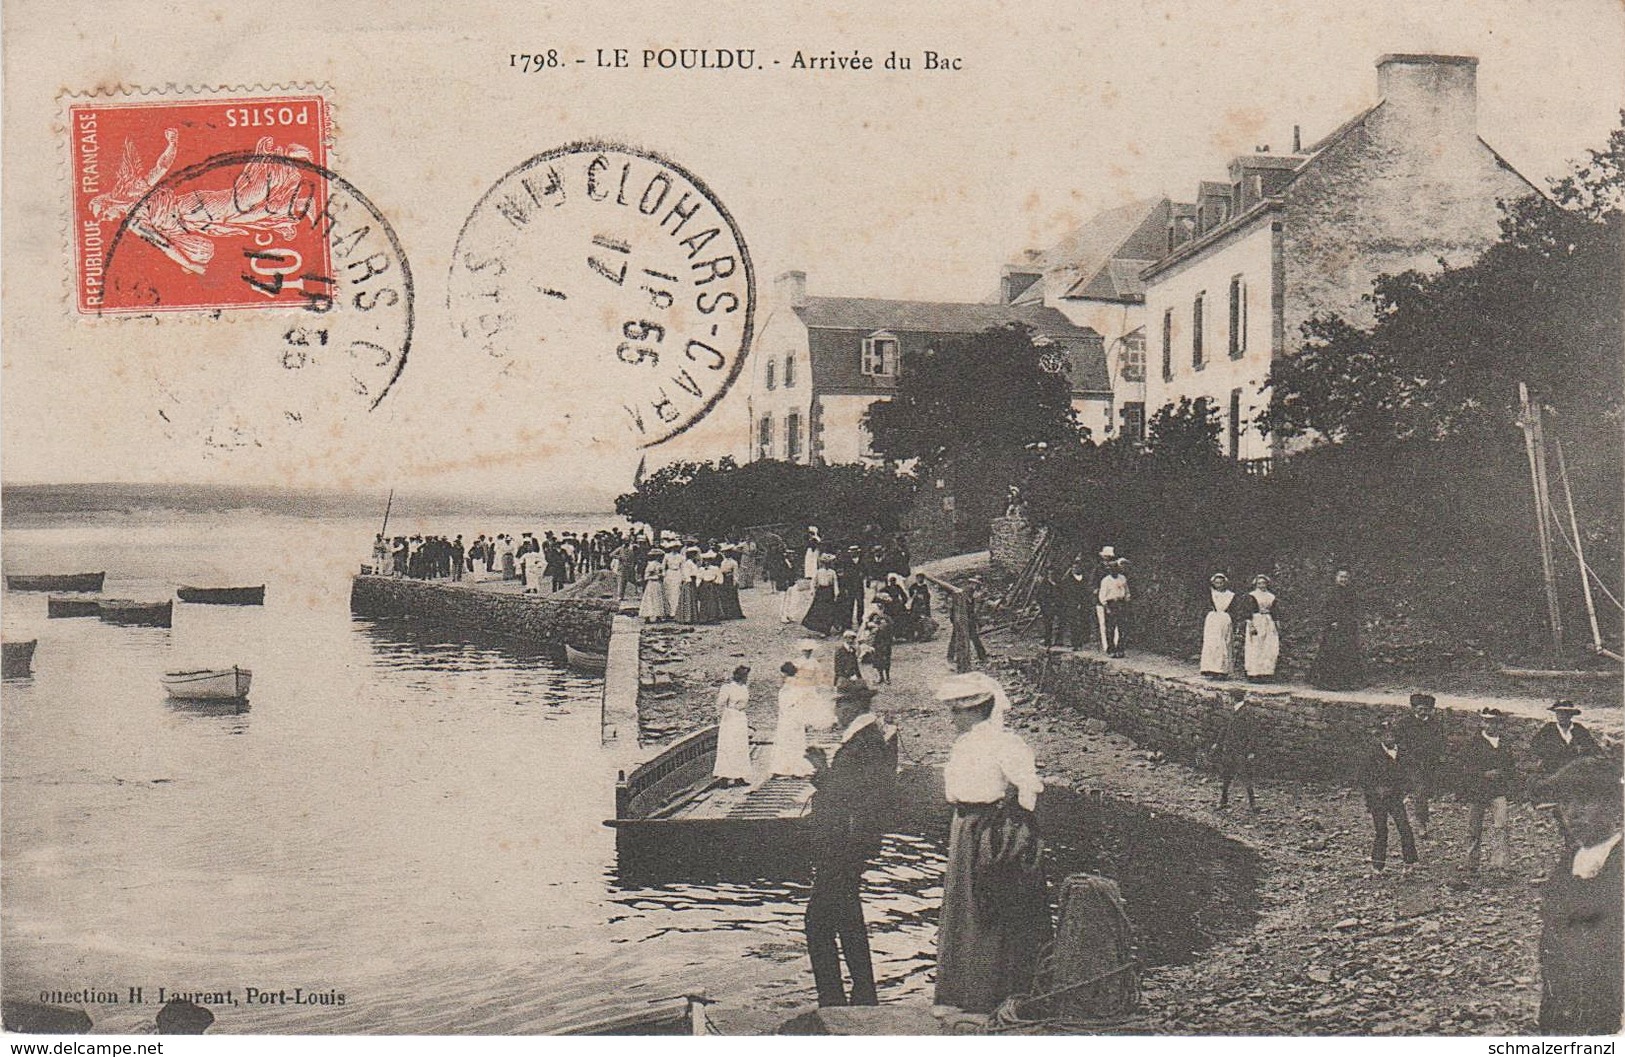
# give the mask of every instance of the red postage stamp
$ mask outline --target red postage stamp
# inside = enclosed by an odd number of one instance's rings
[[[74,103],[67,114],[72,156],[72,217],[77,309],[85,315],[304,306],[331,294],[328,226],[314,222],[327,211],[328,107],[320,94],[297,95],[130,102],[107,99]]]

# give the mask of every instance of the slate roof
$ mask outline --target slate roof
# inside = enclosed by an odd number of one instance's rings
[[[807,297],[803,307],[795,309],[797,315],[810,328],[874,331],[881,330],[914,331],[938,334],[971,334],[1011,322],[1025,323],[1040,334],[1052,337],[1082,337],[1096,334],[1091,328],[1076,326],[1057,310],[1040,306],[1030,306],[831,297]]]

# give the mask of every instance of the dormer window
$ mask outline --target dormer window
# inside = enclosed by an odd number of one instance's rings
[[[895,336],[887,332],[879,332],[864,339],[862,349],[862,357],[861,370],[864,375],[878,378],[891,379],[896,377],[898,372],[898,342]]]

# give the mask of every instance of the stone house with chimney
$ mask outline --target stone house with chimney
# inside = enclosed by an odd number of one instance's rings
[[[1317,313],[1336,313],[1359,326],[1371,323],[1370,284],[1378,274],[1468,264],[1499,237],[1500,204],[1537,191],[1478,135],[1476,117],[1476,57],[1390,54],[1377,61],[1379,101],[1310,147],[1285,155],[1262,151],[1233,159],[1224,181],[1201,181],[1194,203],[1171,203],[1162,252],[1142,273],[1146,353],[1145,405],[1153,411],[1186,398],[1206,397],[1220,409],[1225,452],[1267,469],[1272,445],[1249,426],[1269,400],[1265,387],[1272,361],[1301,347],[1302,325]]]
[[[1145,428],[1144,284],[1140,273],[1166,254],[1174,204],[1166,197],[1136,200],[1099,213],[1044,250],[1030,250],[1003,267],[998,302],[1019,306],[1048,306],[1061,312],[1073,323],[1093,329],[1101,335],[1113,398],[1104,424],[1092,432],[1096,442],[1121,436],[1143,441]]]
[[[911,360],[944,339],[968,336],[996,326],[1017,322],[1032,328],[1039,341],[1049,346],[1053,368],[1068,375],[1074,407],[1083,423],[1098,432],[1110,421],[1111,391],[1100,333],[1069,321],[1061,312],[1040,304],[1004,305],[807,296],[805,272],[788,270],[775,280],[771,301],[753,348],[750,389],[751,459],[776,459],[801,463],[845,463],[871,461],[875,458],[861,418],[873,402],[889,399]]]

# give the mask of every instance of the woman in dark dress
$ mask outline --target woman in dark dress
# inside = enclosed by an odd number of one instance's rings
[[[813,601],[801,622],[811,633],[826,636],[840,625],[842,614],[836,599],[837,579],[830,556],[825,555],[820,558],[818,567],[813,577]]]
[[[716,553],[708,551],[701,556],[696,585],[697,623],[706,624],[719,623],[723,618],[722,596],[723,579],[720,567],[720,558]]]
[[[1366,684],[1360,648],[1361,611],[1348,569],[1337,569],[1325,609],[1325,625],[1320,636],[1318,652],[1310,674],[1310,682],[1317,688],[1343,690],[1358,689]]]
[[[739,561],[737,548],[730,545],[723,548],[719,567],[721,572],[721,583],[719,597],[720,620],[744,619],[740,597],[741,575],[745,566]]]

